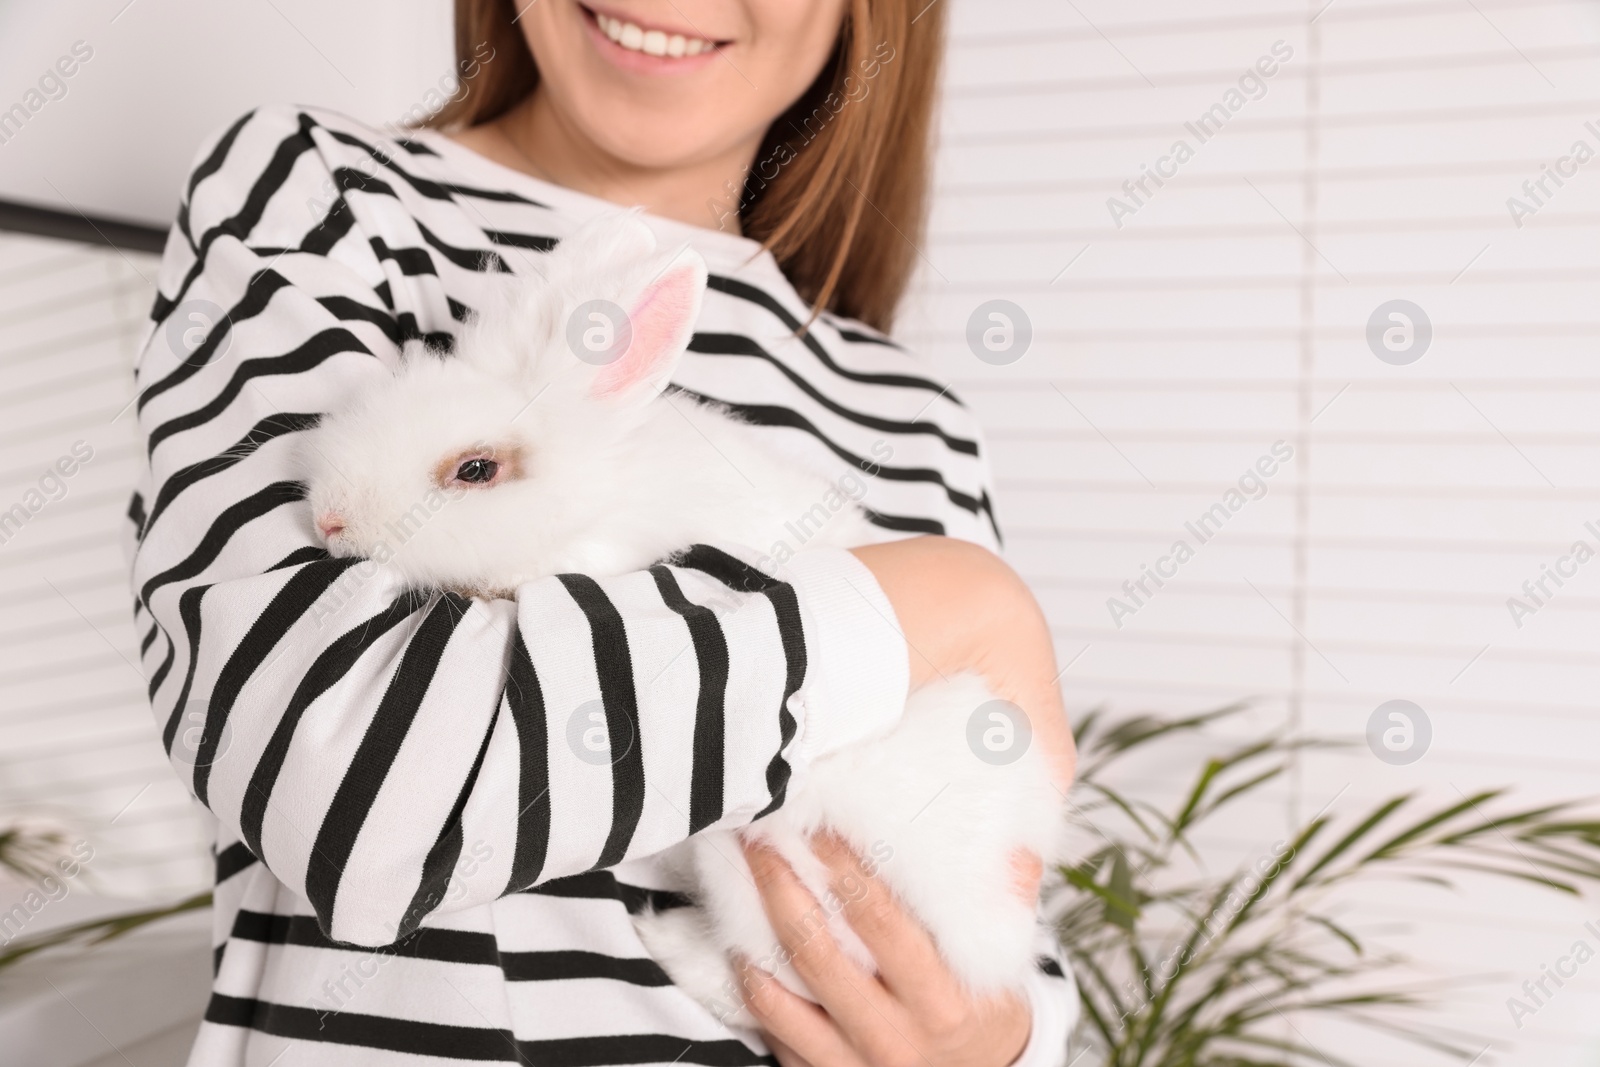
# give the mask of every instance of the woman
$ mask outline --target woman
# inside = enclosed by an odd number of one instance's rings
[[[1073,766],[1047,629],[1023,584],[998,558],[975,426],[966,411],[882,335],[907,281],[920,231],[942,10],[870,0],[727,0],[715,3],[457,0],[457,47],[466,81],[434,129],[396,138],[326,111],[276,107],[247,114],[200,153],[170,239],[137,384],[150,468],[130,513],[139,531],[135,578],[152,701],[175,765],[216,820],[216,983],[191,1064],[378,1064],[483,1060],[559,1064],[760,1062],[761,1055],[670,985],[635,937],[627,911],[669,901],[651,857],[699,828],[741,826],[775,805],[809,762],[899,718],[909,685],[971,669],[1026,711],[1067,787]],[[799,552],[772,577],[755,565],[773,546],[716,546],[670,567],[601,581],[565,575],[493,601],[422,595],[321,550],[296,476],[300,430],[383,376],[411,340],[447,347],[484,291],[484,271],[520,270],[589,215],[639,203],[663,241],[692,242],[712,267],[712,288],[676,386],[726,404],[763,429],[773,447],[834,480],[866,471],[883,545]],[[847,851],[818,842],[839,879],[863,878],[845,913],[881,963],[876,977],[856,969],[825,934],[786,943],[821,1005],[809,1004],[746,965],[743,992],[784,1065],[1045,1065],[1060,1061],[1074,994],[1058,963],[1044,958],[1029,997],[974,998],[956,985],[927,937]],[[574,716],[597,701],[636,758],[595,769],[563,743]],[[784,938],[815,903],[780,861],[756,851],[749,859]],[[196,314],[217,321],[193,351],[177,341]],[[1019,892],[1037,892],[1038,859],[1022,857]]]

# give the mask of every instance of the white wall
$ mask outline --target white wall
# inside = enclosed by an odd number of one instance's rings
[[[1600,549],[1585,521],[1600,519],[1600,364],[1596,361],[1600,161],[1582,170],[1519,230],[1505,201],[1580,138],[1600,150],[1600,4],[1560,0],[1211,0],[1207,1],[957,3],[938,202],[917,303],[902,332],[953,378],[988,426],[1010,554],[1043,598],[1056,633],[1070,706],[1190,711],[1253,695],[1259,715],[1357,742],[1349,751],[1306,758],[1297,777],[1209,843],[1219,856],[1256,855],[1331,800],[1343,815],[1410,788],[1442,805],[1479,786],[1513,784],[1526,800],[1592,794],[1600,761],[1600,659],[1596,653],[1600,563],[1589,564],[1519,629],[1505,603],[1580,538]],[[1584,971],[1518,1031],[1504,1001],[1585,934],[1581,921],[1600,918],[1600,899],[1580,904],[1476,882],[1459,895],[1390,886],[1349,910],[1361,932],[1431,960],[1430,976],[1492,975],[1480,988],[1448,996],[1446,1017],[1496,1043],[1484,1062],[1554,1065],[1593,1063],[1600,1040],[1600,970]],[[1297,456],[1120,629],[1106,604],[1279,439]],[[1420,704],[1434,727],[1431,749],[1410,767],[1381,763],[1361,740],[1370,713],[1396,697]],[[1031,348],[1008,367],[980,363],[963,340],[969,315],[992,297],[1020,304],[1035,329]],[[1369,315],[1396,297],[1418,303],[1433,320],[1432,348],[1411,366],[1382,363],[1364,340]],[[1280,39],[1295,56],[1205,145],[1185,129]],[[1117,227],[1106,202],[1185,137],[1196,155]],[[1328,1051],[1367,1065],[1429,1062],[1379,1042],[1303,1026]]]
[[[0,144],[0,197],[167,226],[176,210],[178,189],[200,140],[258,104],[283,101],[328,106],[376,123],[398,121],[453,69],[449,5],[438,0],[253,0],[243,3],[209,3],[198,0],[86,0],[69,4],[0,3],[0,110],[12,107],[79,40],[93,53],[66,82],[66,94],[43,105],[11,140]]]

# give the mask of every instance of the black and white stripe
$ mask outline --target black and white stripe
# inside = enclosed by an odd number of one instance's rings
[[[270,1060],[287,1041],[295,1064],[494,1061],[566,1065],[667,1062],[740,1065],[764,1060],[671,986],[634,937],[629,909],[676,904],[650,857],[704,827],[741,825],[783,803],[813,664],[806,590],[768,576],[739,550],[698,546],[645,572],[604,580],[571,574],[525,587],[512,602],[413,592],[316,546],[297,473],[296,448],[323,412],[378,380],[414,339],[445,350],[483,292],[484,271],[519,270],[601,205],[485,162],[433,134],[403,144],[331,112],[269,107],[244,116],[198,156],[162,263],[154,330],[138,364],[138,410],[149,466],[128,514],[138,542],[133,580],[152,704],[173,764],[216,818],[216,985],[192,1064],[229,1065]],[[887,537],[916,531],[996,541],[975,423],[963,407],[895,346],[860,325],[825,317],[797,337],[808,310],[770,260],[739,239],[681,227],[713,265],[712,291],[675,387],[725,404],[766,430],[774,448],[830,478],[866,472],[867,504]],[[565,743],[570,718],[583,706],[598,705],[618,759],[597,767]],[[168,347],[168,319],[183,321],[199,300],[225,312],[193,352]]]

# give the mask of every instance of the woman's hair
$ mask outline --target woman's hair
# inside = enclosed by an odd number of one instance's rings
[[[769,248],[799,294],[814,306],[888,330],[912,272],[927,212],[934,98],[943,50],[943,6],[937,2],[914,12],[925,0],[848,0],[838,42],[816,81],[770,128],[740,191],[729,190],[724,203],[708,203],[708,224],[736,213],[742,232]],[[455,0],[455,45],[461,71],[477,69],[450,102],[424,124],[441,128],[468,128],[498,118],[528,96],[537,84],[539,70],[514,20],[514,0]],[[485,45],[493,49],[490,62],[477,62]]]

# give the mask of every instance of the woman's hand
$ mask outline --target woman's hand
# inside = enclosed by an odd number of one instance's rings
[[[877,976],[864,970],[842,951],[819,918],[821,906],[777,853],[761,845],[747,845],[745,851],[770,920],[785,954],[820,1003],[814,1005],[746,961],[736,964],[745,1000],[783,1067],[1005,1067],[1018,1059],[1031,1034],[1027,1002],[1011,994],[980,999],[963,990],[938,953],[928,933],[899,907],[888,888],[865,868],[857,856],[840,840],[827,834],[812,841],[812,848],[830,870],[830,885],[845,918],[879,965]],[[1018,890],[1032,899],[1037,891],[1039,866],[1034,858],[1018,857]]]
[[[1023,1052],[1031,1030],[1028,1005],[1015,995],[975,998],[963,989],[940,957],[928,933],[899,907],[889,890],[835,837],[815,839],[813,849],[831,871],[831,887],[845,918],[879,965],[875,976],[846,956],[818,918],[822,908],[778,854],[758,845],[745,849],[771,924],[785,954],[820,1003],[812,1004],[746,961],[738,965],[744,997],[783,1067],[1007,1067]],[[1059,695],[1051,634],[1035,599],[1020,578],[1000,558],[975,545],[943,537],[920,537],[851,550],[870,570],[894,609],[908,648],[912,688],[962,672],[978,673],[996,695],[1017,704],[1029,717],[1035,739],[1052,762],[1058,787],[1065,792],[1075,768],[1075,751]],[[1018,892],[1031,901],[1037,896],[1041,867],[1037,856],[1019,855],[1014,859]]]

